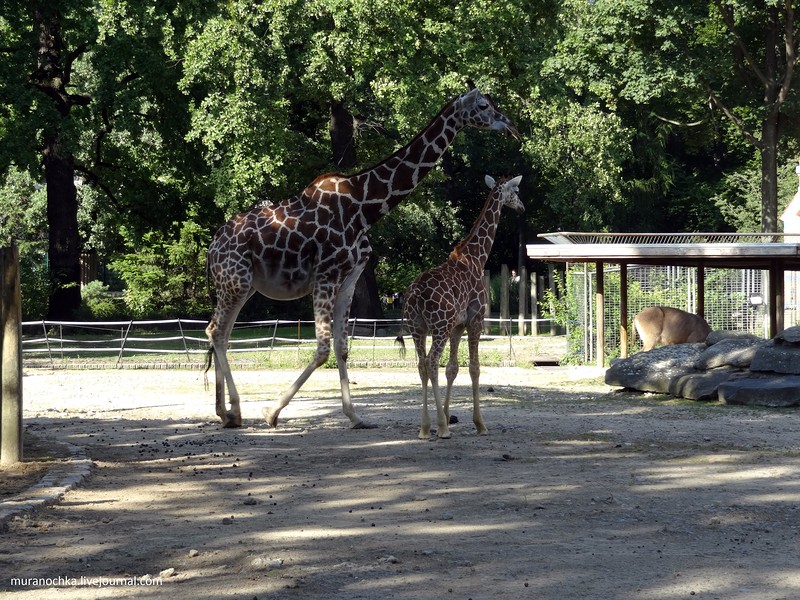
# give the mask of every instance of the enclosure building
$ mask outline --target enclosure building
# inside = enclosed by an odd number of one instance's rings
[[[566,263],[566,301],[569,308],[571,351],[581,355],[584,362],[604,365],[608,357],[625,356],[638,348],[631,325],[635,313],[648,306],[667,305],[704,315],[713,329],[745,331],[767,338],[800,321],[800,242],[796,235],[731,233],[725,234],[640,234],[558,232],[539,235],[546,243],[526,245],[529,259]]]

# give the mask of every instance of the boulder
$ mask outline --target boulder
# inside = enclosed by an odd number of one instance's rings
[[[706,348],[705,343],[693,343],[691,344],[679,344],[659,347],[647,352],[640,352],[628,358],[615,361],[607,370],[605,376],[605,383],[609,385],[650,392],[669,393],[673,380],[677,379],[686,375],[699,373],[693,366],[700,355]]]
[[[635,354],[629,358],[615,360],[606,372],[605,381],[608,385],[649,392],[664,393],[695,400],[775,407],[800,406],[800,326],[787,329],[770,341],[752,335],[725,331],[711,331],[705,343],[666,346]]]
[[[774,338],[777,344],[796,344],[800,345],[800,326],[794,326],[784,330],[784,331],[780,333]]]
[[[742,375],[740,370],[727,367],[723,367],[703,372],[686,374],[673,379],[669,386],[669,393],[675,396],[698,401],[718,401],[718,386]]]
[[[777,336],[776,338],[764,344],[757,349],[752,359],[750,366],[750,370],[754,372],[772,372],[782,374],[800,375],[800,345],[792,343],[779,342]]]
[[[789,375],[788,376],[753,377],[739,379],[722,383],[719,387],[719,398],[723,403],[742,405],[754,405],[772,407],[787,407],[800,406],[800,376]]]
[[[749,333],[736,331],[720,330],[713,330],[708,336],[705,341],[708,346],[711,346],[725,340],[748,340],[756,342],[762,342],[766,341],[762,338]]]
[[[695,363],[695,367],[700,370],[711,369],[726,366],[743,369],[749,368],[757,349],[769,341],[753,336],[738,336],[723,338],[709,346],[701,355]]]

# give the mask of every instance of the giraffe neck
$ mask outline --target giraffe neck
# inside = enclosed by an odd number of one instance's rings
[[[408,144],[374,167],[345,178],[350,185],[351,190],[350,197],[362,214],[363,225],[367,228],[371,226],[396,206],[415,189],[422,180],[435,166],[438,160],[446,151],[464,125],[454,106],[457,99],[453,99]]]
[[[480,215],[477,219],[468,235],[451,253],[451,259],[468,259],[482,270],[486,263],[492,248],[500,218],[501,210],[500,194],[493,190],[485,204]]]

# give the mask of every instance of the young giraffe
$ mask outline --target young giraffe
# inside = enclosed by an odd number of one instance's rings
[[[472,382],[473,421],[480,436],[488,433],[480,412],[478,387],[480,370],[478,348],[487,296],[483,278],[483,271],[494,241],[502,206],[508,206],[519,212],[524,212],[524,207],[519,198],[519,186],[522,176],[496,183],[488,174],[484,180],[491,190],[482,211],[467,237],[455,247],[446,262],[420,275],[407,290],[403,308],[403,318],[413,339],[418,359],[418,368],[423,390],[423,404],[419,439],[428,439],[431,423],[428,411],[428,397],[427,384],[430,379],[437,410],[437,437],[449,438],[449,405],[452,385],[458,372],[457,352],[462,333],[467,329],[469,349],[469,370]],[[441,402],[438,381],[438,363],[448,338],[450,342],[449,360],[446,370],[447,385],[444,406]],[[432,338],[430,350],[426,353],[426,337],[429,332]]]
[[[414,190],[465,126],[502,131],[520,140],[518,130],[493,104],[489,97],[472,89],[450,101],[411,142],[374,167],[349,176],[330,174],[320,176],[296,196],[268,207],[255,209],[235,216],[217,232],[208,252],[207,267],[216,289],[217,305],[206,331],[210,341],[209,362],[215,357],[216,412],[225,427],[241,427],[240,402],[226,354],[232,328],[242,306],[257,291],[273,299],[292,300],[312,293],[317,345],[313,359],[275,405],[263,411],[268,424],[276,427],[280,412],[289,402],[315,369],[325,363],[330,353],[331,337],[339,371],[343,410],[355,429],[367,427],[357,416],[351,401],[346,362],[348,346],[346,328],[355,285],[372,251],[366,234],[372,226]],[[225,384],[229,392],[230,410],[225,410]]]

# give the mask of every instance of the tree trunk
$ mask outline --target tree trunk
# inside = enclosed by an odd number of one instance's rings
[[[352,169],[357,164],[354,137],[355,133],[353,116],[342,103],[334,101],[330,106],[330,132],[333,161],[341,170]],[[379,297],[375,272],[376,259],[372,255],[356,285],[350,312],[351,317],[374,319],[384,318],[383,310]]]
[[[778,193],[777,170],[778,115],[776,111],[764,120],[762,126],[762,131],[760,152],[761,156],[761,186],[762,208],[761,228],[763,232],[777,232],[777,205]]]
[[[61,29],[61,16],[58,3],[51,0],[37,1],[34,6],[34,16],[38,37],[38,46],[36,50],[38,61],[37,69],[31,76],[31,84],[53,103],[61,118],[44,130],[44,143],[43,162],[47,187],[47,215],[49,230],[49,268],[53,292],[49,300],[48,318],[55,320],[69,319],[80,305],[80,240],[77,219],[77,194],[74,182],[74,160],[72,154],[65,149],[62,137],[63,125],[69,120],[71,107],[75,104],[87,105],[89,98],[70,95],[68,89],[73,61],[86,49],[81,46],[71,53],[65,53]]]
[[[354,118],[341,102],[333,101],[330,106],[330,123],[329,128],[331,140],[331,146],[334,164],[341,169],[351,169],[357,164],[354,140]]]
[[[54,140],[47,145],[44,157],[45,176],[47,196],[47,217],[49,229],[49,269],[53,291],[50,298],[47,318],[53,320],[70,320],[81,304],[80,285],[80,242],[77,218],[78,205],[76,188],[74,182],[74,167],[72,155],[61,156],[58,141]]]

